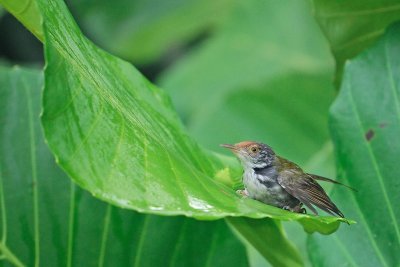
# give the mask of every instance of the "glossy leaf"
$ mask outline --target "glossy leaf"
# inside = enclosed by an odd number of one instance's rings
[[[309,249],[312,261],[318,266],[337,266],[346,264],[352,266],[398,266],[400,259],[400,232],[399,228],[400,216],[400,210],[397,205],[400,201],[400,172],[398,165],[400,146],[399,138],[400,126],[400,25],[396,24],[375,45],[347,63],[345,67],[344,78],[340,93],[331,110],[332,123],[331,129],[337,153],[337,158],[344,182],[358,189],[358,194],[334,189],[332,194],[343,208],[344,214],[356,219],[358,223],[351,227],[344,227],[335,234],[329,237],[313,235],[309,243]]]
[[[41,132],[39,119],[42,76],[39,71],[16,68],[12,69],[0,67],[0,182],[1,231],[0,252],[6,261],[16,266],[66,266],[165,266],[247,266],[247,260],[243,246],[233,235],[223,221],[209,222],[202,222],[182,217],[165,217],[141,214],[113,207],[96,199],[74,185],[55,163],[45,143]],[[3,261],[0,265],[9,266]]]
[[[313,0],[316,18],[329,41],[331,48],[336,60],[338,74],[336,78],[338,83],[340,82],[343,70],[343,66],[346,60],[354,57],[364,49],[370,45],[380,36],[384,33],[386,27],[395,21],[400,19],[400,3],[396,0],[382,0],[378,1],[374,0],[359,0],[347,1]]]
[[[42,121],[48,142],[59,163],[70,176],[80,185],[102,199],[119,206],[152,213],[174,215],[182,214],[203,219],[213,219],[229,216],[247,216],[255,218],[267,217],[288,220],[299,220],[311,230],[320,230],[336,228],[342,219],[330,217],[318,217],[287,212],[249,199],[242,199],[230,188],[213,180],[217,172],[223,171],[224,165],[214,157],[197,146],[186,134],[164,93],[150,83],[130,65],[104,52],[85,39],[74,24],[64,5],[57,1],[43,1],[40,6],[45,20],[45,44],[47,64],[44,97],[44,110]]]
[[[232,0],[171,0],[167,1],[147,0],[120,0],[117,5],[107,0],[100,1],[96,0],[74,1],[68,1],[71,9],[76,16],[78,23],[93,41],[116,55],[132,61],[136,64],[146,64],[158,59],[163,56],[179,53],[181,47],[196,38],[210,31],[223,20],[232,7]]]

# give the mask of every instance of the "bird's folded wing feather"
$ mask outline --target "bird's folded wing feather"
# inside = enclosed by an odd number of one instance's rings
[[[327,178],[322,176],[311,174],[306,173],[309,175],[309,176],[315,180],[319,180],[328,182],[344,186],[356,192],[358,192],[357,190],[347,185],[332,179]]]
[[[309,175],[305,173],[295,164],[291,162],[284,159],[280,159],[282,168],[279,171],[278,177],[277,179],[279,184],[290,194],[298,199],[313,212],[317,214],[316,209],[311,205],[314,205],[327,212],[333,215],[337,214],[337,215],[341,217],[345,217],[342,213],[330,199],[325,192],[321,186],[313,179]]]

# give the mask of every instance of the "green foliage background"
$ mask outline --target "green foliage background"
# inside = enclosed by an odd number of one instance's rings
[[[395,205],[399,200],[396,160],[399,154],[400,83],[399,62],[400,28],[395,25],[382,37],[389,24],[400,18],[400,6],[394,1],[351,1],[340,5],[327,1],[241,1],[225,0],[155,1],[151,0],[119,1],[68,1],[67,6],[59,0],[17,1],[0,0],[1,4],[44,44],[46,65],[44,69],[0,67],[0,150],[1,264],[7,266],[132,266],[309,266],[397,266],[400,261],[397,253],[400,249],[399,212]],[[333,188],[331,196],[348,218],[356,220],[357,224],[339,226],[340,219],[323,215],[319,217],[291,213],[247,199],[240,199],[233,191],[240,186],[240,168],[233,158],[224,156],[217,144],[238,142],[246,139],[263,141],[269,144],[280,154],[298,163],[308,171],[341,180],[360,190],[355,194],[343,188]],[[141,74],[140,70],[149,75],[156,87]],[[99,46],[129,62],[124,61],[102,50]],[[191,218],[212,220],[226,218],[212,222],[199,221]],[[4,61],[7,66],[15,63]]]

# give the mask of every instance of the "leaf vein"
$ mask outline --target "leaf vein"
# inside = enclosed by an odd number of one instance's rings
[[[209,266],[213,266],[209,264],[211,264],[211,260],[214,254],[214,252],[215,248],[217,244],[216,240],[217,242],[218,231],[214,231],[213,230],[212,235],[211,243],[209,247],[209,252],[207,256],[206,261],[204,266],[206,267]]]
[[[112,206],[109,204],[108,203],[104,218],[104,223],[102,236],[100,250],[99,258],[98,262],[99,262],[98,266],[100,267],[104,266],[104,262],[106,250],[106,247],[108,236],[110,222],[111,212]]]
[[[75,156],[86,144],[91,134],[94,130],[100,121],[101,116],[102,117],[104,110],[104,105],[101,105],[100,111],[99,112],[95,118],[90,126],[89,131],[88,129],[87,133],[80,143],[77,145],[75,150],[70,154],[69,159],[65,162],[67,163],[75,159],[76,159]]]
[[[134,267],[139,267],[141,266],[140,263],[143,246],[145,239],[146,234],[150,218],[150,215],[145,215],[144,221],[143,222],[142,229],[140,233],[138,244],[135,255]]]
[[[342,252],[352,267],[353,266],[359,266],[359,265],[355,263],[352,257],[349,253],[347,248],[344,245],[341,239],[340,240],[336,234],[333,234],[333,239],[337,244],[339,248]]]
[[[7,236],[7,214],[5,202],[3,186],[3,177],[1,168],[1,164],[0,167],[0,202],[2,221],[1,220],[2,226],[2,232],[1,243],[6,244]]]
[[[32,97],[28,88],[26,79],[22,77],[23,86],[25,90],[27,101],[28,121],[29,137],[29,141],[31,165],[32,178],[33,196],[33,215],[34,225],[35,255],[34,266],[38,267],[40,262],[40,239],[39,214],[38,191],[37,163],[36,154],[36,149],[35,132],[33,124],[34,119],[32,103],[31,101]]]
[[[179,249],[183,246],[181,246],[187,225],[189,219],[187,218],[185,218],[180,230],[179,235],[179,236],[175,245],[174,250],[170,259],[170,263],[169,265],[170,267],[177,266],[176,264],[177,256],[180,250]]]
[[[75,196],[76,198],[75,189],[75,184],[74,184],[71,179],[70,184],[70,202],[69,211],[68,230],[67,251],[67,267],[71,267],[72,265],[72,259],[73,241],[74,221],[74,217],[75,217],[74,213],[75,209]]]

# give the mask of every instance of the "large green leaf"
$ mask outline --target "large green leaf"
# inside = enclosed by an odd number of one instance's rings
[[[119,206],[152,213],[175,215],[182,214],[203,219],[214,219],[226,216],[247,216],[255,218],[267,217],[288,220],[300,220],[309,230],[330,231],[343,219],[329,217],[318,217],[287,212],[249,199],[242,199],[230,188],[215,181],[213,177],[227,165],[220,162],[217,158],[198,147],[186,134],[164,93],[150,83],[129,64],[114,57],[99,49],[83,37],[72,20],[64,5],[58,1],[44,1],[40,4],[45,23],[45,41],[47,65],[44,98],[44,110],[42,121],[48,142],[59,163],[76,182],[99,198]]]
[[[248,237],[243,241],[250,240],[255,247],[262,248],[259,252],[274,266],[290,266],[294,267],[299,266],[303,266],[301,257],[296,249],[284,238],[281,237],[285,235],[281,226],[277,221],[270,219],[259,220],[240,217],[238,218],[228,218],[227,221],[234,227],[233,229],[238,232],[239,236],[244,236]],[[265,245],[266,236],[268,236],[267,245]],[[257,228],[257,232],[253,230]]]
[[[310,75],[298,72],[280,76],[270,79],[261,86],[239,88],[226,92],[218,99],[219,103],[203,104],[201,108],[202,112],[197,113],[188,123],[190,131],[199,142],[210,148],[222,143],[234,143],[241,140],[258,140],[266,142],[274,148],[276,152],[300,164],[305,166],[312,156],[325,147],[329,139],[328,130],[328,108],[333,99],[333,92],[328,75]]]
[[[386,27],[395,21],[400,19],[400,4],[398,0],[364,0],[342,1],[318,0],[313,0],[314,3],[315,15],[321,27],[329,41],[336,60],[338,74],[337,72],[336,82],[340,82],[343,70],[343,66],[346,60],[352,58],[372,43],[380,36],[384,33]]]
[[[284,6],[275,1],[247,1],[237,3],[225,25],[210,39],[189,55],[167,70],[160,80],[160,84],[171,93],[173,101],[181,113],[190,132],[200,143],[213,150],[219,143],[234,142],[246,139],[262,140],[273,146],[279,153],[303,165],[329,140],[327,117],[329,105],[333,99],[334,90],[330,84],[333,67],[328,51],[328,47],[311,15],[308,5],[301,1],[287,1]],[[290,138],[297,142],[288,142]],[[296,23],[296,28],[291,26]]]
[[[185,115],[185,119],[190,123],[192,116],[196,116],[207,110],[211,103],[216,107],[225,92],[237,89],[253,88],[264,84],[268,79],[285,74],[289,71],[298,71],[311,75],[326,73],[333,67],[328,48],[322,35],[318,34],[318,26],[310,15],[309,7],[304,1],[286,1],[284,5],[276,1],[261,1],[251,0],[236,2],[234,8],[226,22],[213,37],[206,41],[201,46],[164,73],[160,82],[171,94],[175,104],[180,112]],[[196,103],[205,101],[204,108]]]
[[[1,229],[0,254],[8,261],[17,266],[24,264],[28,266],[104,266],[207,266],[247,266],[247,260],[243,246],[233,235],[223,221],[209,222],[202,222],[182,217],[166,217],[139,214],[135,212],[119,209],[101,202],[75,186],[57,166],[44,142],[40,127],[39,117],[42,76],[39,71],[15,68],[11,69],[0,67],[0,185]]]
[[[170,0],[166,1],[150,0],[120,0],[117,5],[107,0],[100,1],[96,0],[70,1],[70,7],[82,28],[92,40],[113,53],[138,64],[148,63],[155,60],[169,52],[179,51],[179,47],[187,43],[200,35],[204,32],[210,30],[224,18],[225,14],[229,12],[232,5],[231,0]]]
[[[311,258],[316,266],[338,266],[346,264],[353,266],[398,266],[400,259],[400,210],[397,205],[400,201],[400,171],[398,164],[400,145],[399,137],[400,128],[400,26],[398,23],[374,46],[346,64],[343,83],[340,93],[331,110],[332,120],[331,129],[337,152],[337,158],[344,182],[358,189],[358,193],[334,190],[333,197],[340,200],[338,204],[342,207],[344,214],[356,219],[358,224],[351,227],[344,227],[331,237],[313,236],[310,241],[309,248]]]

